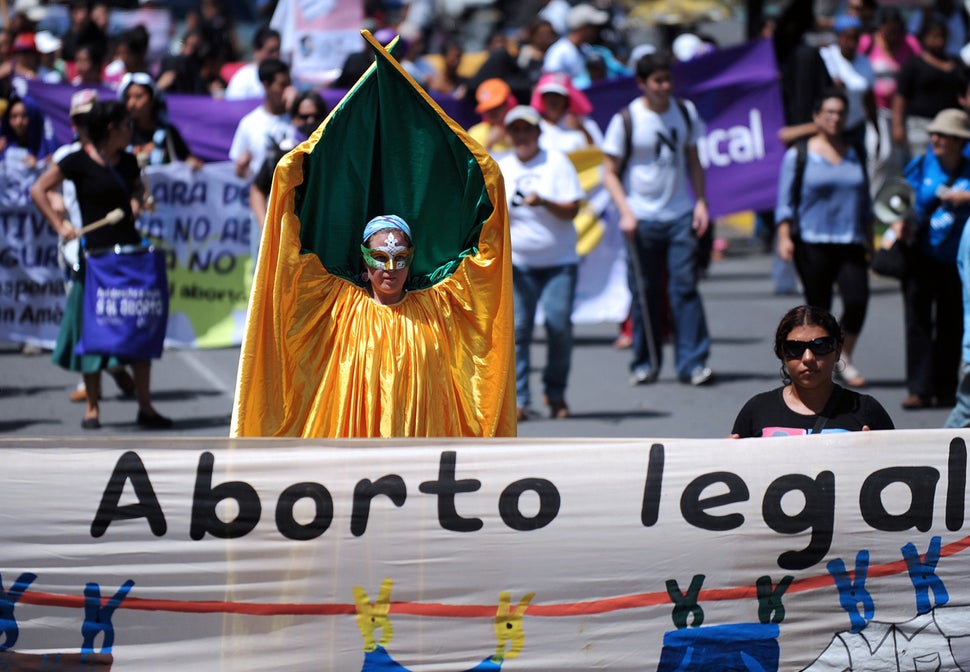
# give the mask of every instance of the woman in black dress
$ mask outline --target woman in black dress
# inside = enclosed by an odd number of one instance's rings
[[[57,215],[47,195],[66,178],[74,182],[84,225],[100,220],[112,210],[119,209],[124,213],[123,219],[114,225],[101,227],[84,235],[81,245],[88,250],[106,249],[119,245],[141,245],[142,237],[134,227],[144,191],[135,157],[124,150],[131,141],[131,124],[124,104],[114,101],[95,102],[89,118],[89,141],[48,168],[31,187],[30,194],[40,211],[61,237],[69,240],[78,237],[78,230]],[[83,306],[84,284],[82,276],[71,288],[52,360],[63,368],[83,374],[87,391],[86,409],[81,425],[85,429],[100,428],[100,412],[101,370],[128,363],[132,368],[138,405],[137,424],[152,428],[168,428],[173,422],[158,413],[152,405],[150,397],[150,360],[122,361],[115,356],[96,354],[77,355],[75,349],[83,330]]]
[[[892,421],[881,405],[873,397],[840,387],[833,382],[833,373],[841,355],[844,336],[837,320],[825,309],[803,305],[792,309],[782,318],[776,331],[774,351],[781,363],[782,387],[756,395],[745,404],[736,418],[732,432],[733,438],[767,437],[887,429],[895,429]]]

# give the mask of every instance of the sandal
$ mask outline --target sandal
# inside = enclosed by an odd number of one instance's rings
[[[842,366],[839,376],[848,387],[857,388],[866,386],[866,379],[860,372],[847,358],[843,357],[840,361]]]

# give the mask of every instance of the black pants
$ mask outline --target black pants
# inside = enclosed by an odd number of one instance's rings
[[[831,311],[834,287],[838,287],[843,306],[843,313],[840,320],[843,330],[847,333],[856,335],[860,333],[865,319],[869,297],[869,279],[865,248],[860,244],[820,244],[798,241],[795,246],[794,263],[803,285],[806,304]]]
[[[916,251],[911,257],[909,274],[903,281],[903,291],[906,337],[906,366],[907,386],[910,393],[949,401],[953,399],[956,389],[960,362],[963,324],[962,287],[956,266],[936,261]]]

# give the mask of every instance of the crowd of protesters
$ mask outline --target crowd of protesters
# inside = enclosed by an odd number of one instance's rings
[[[557,193],[527,167],[591,149],[604,151],[607,187],[631,247],[632,316],[621,329],[616,347],[632,347],[631,384],[650,384],[658,378],[664,340],[674,343],[679,380],[701,386],[715,377],[706,364],[709,340],[698,289],[714,233],[708,222],[702,169],[696,159],[696,142],[705,129],[692,103],[671,97],[670,65],[716,51],[718,44],[695,30],[667,31],[652,44],[630,43],[625,3],[552,0],[496,4],[489,13],[453,17],[432,0],[366,3],[365,24],[383,44],[400,35],[398,57],[406,71],[433,94],[465,101],[482,119],[469,132],[498,160],[515,167],[520,182],[508,185],[511,213],[522,207],[544,209],[542,216],[512,217],[514,258],[521,278],[542,276],[548,268],[575,265],[556,226],[571,215],[559,206],[582,200]],[[970,21],[963,3],[945,0],[917,9],[880,8],[875,0],[845,0],[821,3],[786,2],[765,20],[761,36],[773,38],[782,82],[786,124],[778,139],[791,147],[781,177],[777,212],[758,213],[769,240],[778,214],[778,266],[794,263],[808,302],[830,310],[835,286],[845,311],[840,321],[847,338],[836,374],[847,387],[864,387],[867,381],[849,359],[862,330],[868,298],[866,263],[873,250],[871,200],[887,180],[913,174],[920,157],[932,155],[940,137],[970,138],[955,117],[939,124],[939,114],[969,108]],[[113,7],[88,0],[73,0],[58,11],[69,19],[66,30],[51,30],[52,7],[37,0],[17,0],[0,35],[0,160],[8,147],[19,147],[38,174],[53,155],[51,128],[29,95],[29,81],[115,88],[135,125],[131,150],[142,164],[180,160],[202,165],[165,115],[165,93],[190,93],[237,100],[262,100],[240,123],[229,153],[241,178],[253,179],[254,226],[261,227],[272,168],[281,153],[308,136],[328,112],[317,86],[292,80],[280,33],[267,24],[255,30],[250,44],[242,44],[231,14],[221,0],[201,0],[161,58],[149,57],[149,32],[141,24],[111,35],[107,19]],[[957,382],[963,326],[956,252],[967,214],[961,198],[921,203],[932,226],[907,228],[915,251],[945,266],[947,283],[915,273],[902,280],[907,312],[907,409],[963,403]],[[644,95],[602,130],[590,117],[592,106],[583,91],[600,79],[635,76]],[[565,397],[570,323],[565,316],[558,346],[546,370],[559,372],[546,392],[552,418],[569,417]],[[528,349],[534,304],[539,301],[567,315],[572,288],[547,298],[541,285],[530,287],[529,306],[515,330],[521,353]],[[347,89],[365,71],[373,57],[364,49],[349,55],[329,86]],[[644,128],[670,139],[668,149],[637,144]],[[949,303],[932,317],[916,310],[925,297]],[[822,220],[849,212],[853,221],[831,234]],[[520,379],[519,420],[530,418],[528,386]],[[961,183],[936,162],[943,172],[939,182],[959,192]],[[931,247],[928,232],[946,241],[945,254]],[[842,265],[832,262],[832,251],[851,251]],[[949,207],[945,230],[933,211]],[[667,183],[671,192],[660,198],[650,190]],[[268,20],[274,3],[258,4]],[[638,121],[639,100],[650,114]],[[511,113],[519,136],[505,126]],[[680,173],[664,173],[669,158]],[[953,170],[963,174],[967,161],[962,159]],[[127,9],[156,7],[150,0]],[[683,224],[686,238],[672,229]]]

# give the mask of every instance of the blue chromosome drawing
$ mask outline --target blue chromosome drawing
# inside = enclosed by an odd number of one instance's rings
[[[0,651],[8,650],[15,644],[19,636],[19,628],[15,617],[14,610],[16,604],[32,582],[36,579],[37,575],[30,573],[22,573],[11,587],[9,591],[5,591],[0,576]]]
[[[874,606],[865,585],[869,554],[862,550],[858,555],[855,581],[849,582],[841,562],[831,561],[828,566],[839,591],[839,601],[850,617],[850,631],[836,633],[828,647],[803,672],[837,672],[878,670],[882,672],[970,670],[970,608],[941,606],[949,601],[948,590],[935,571],[941,555],[941,537],[932,537],[927,554],[921,557],[914,544],[909,543],[900,548],[915,594],[916,616],[910,620],[894,623],[873,620]],[[856,608],[860,602],[866,606],[861,615]],[[931,590],[936,604],[930,602]]]
[[[96,583],[88,583],[84,590],[84,605],[85,617],[82,626],[82,653],[93,653],[94,641],[98,634],[103,634],[101,653],[111,653],[114,641],[114,628],[111,620],[114,613],[128,595],[135,582],[129,579],[119,589],[106,603],[102,605],[100,586]]]

